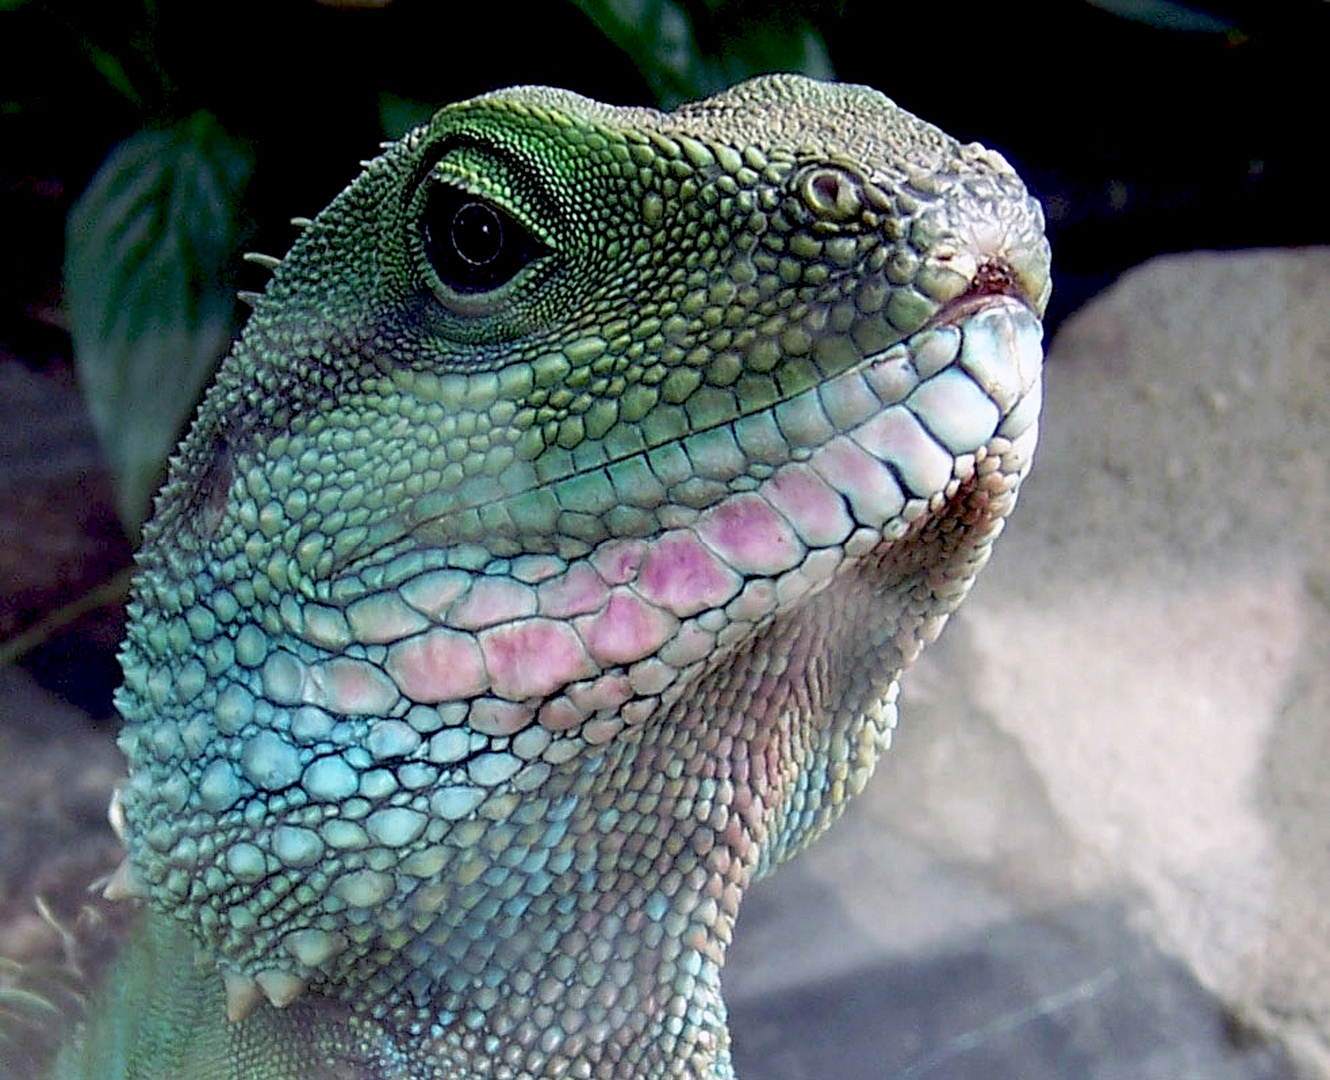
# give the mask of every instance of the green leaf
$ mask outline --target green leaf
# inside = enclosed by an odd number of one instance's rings
[[[65,271],[66,303],[82,387],[107,460],[117,482],[119,516],[132,537],[146,516],[164,463],[209,374],[228,343],[235,324],[236,302],[226,275],[236,265],[243,233],[241,198],[254,164],[248,148],[228,136],[212,116],[202,112],[168,129],[139,132],[114,149],[72,209],[67,224]]]
[[[821,78],[831,78],[832,68],[817,30],[791,5],[763,5],[750,0],[719,4],[705,0],[573,0],[606,37],[635,60],[660,104],[665,107],[711,95],[744,78],[767,71],[795,71]]]
[[[378,95],[380,128],[386,139],[398,139],[414,128],[428,122],[439,106],[381,90]]]
[[[1120,17],[1149,25],[1157,29],[1193,33],[1229,33],[1236,29],[1235,24],[1212,11],[1174,0],[1088,0],[1092,5]]]

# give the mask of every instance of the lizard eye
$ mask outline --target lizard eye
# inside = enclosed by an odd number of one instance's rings
[[[549,250],[508,213],[468,192],[438,183],[429,195],[422,221],[426,255],[444,285],[459,294],[474,294],[492,290],[512,279],[522,268]]]

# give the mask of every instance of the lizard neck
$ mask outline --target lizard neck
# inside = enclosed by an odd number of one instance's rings
[[[374,950],[373,973],[326,988],[395,1043],[449,1075],[484,1077],[507,1052],[520,1075],[544,1075],[545,1070],[612,1067],[614,1075],[664,1075],[717,1080],[733,1076],[719,978],[743,894],[752,880],[820,834],[869,777],[895,723],[895,675],[922,641],[885,638],[868,655],[847,636],[873,607],[904,603],[901,576],[915,569],[869,555],[839,581],[784,617],[770,620],[741,656],[720,656],[687,692],[666,700],[652,717],[556,773],[504,821],[486,822],[483,838],[470,845],[464,828],[435,885],[421,887],[406,905],[374,912],[376,931],[388,947]]]

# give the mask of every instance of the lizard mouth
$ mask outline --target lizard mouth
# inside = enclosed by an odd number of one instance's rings
[[[1020,304],[1027,308],[1037,319],[1037,313],[1034,302],[1023,292],[1014,288],[1000,289],[973,288],[962,296],[946,305],[925,325],[925,329],[940,326],[958,326],[970,318],[990,308],[1007,304]]]

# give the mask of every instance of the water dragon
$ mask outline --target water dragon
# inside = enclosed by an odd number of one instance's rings
[[[447,107],[378,156],[304,231],[274,272],[172,462],[139,555],[118,702],[129,775],[111,810],[129,852],[107,895],[144,899],[145,921],[55,1068],[59,1078],[581,1078],[731,1080],[733,1071],[720,974],[745,889],[824,830],[869,777],[895,725],[898,678],[964,597],[1013,505],[1036,444],[1049,253],[1040,208],[999,154],[954,140],[869,88],[769,75],[671,112],[605,106],[562,90],[518,87]]]

